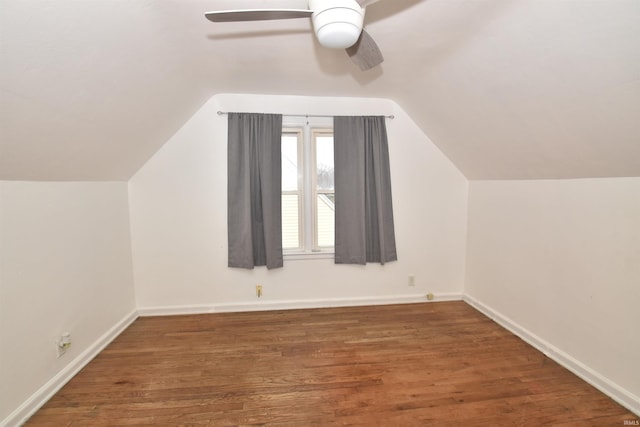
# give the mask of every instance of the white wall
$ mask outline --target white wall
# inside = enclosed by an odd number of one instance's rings
[[[469,190],[469,230],[465,292],[484,308],[542,345],[550,353],[603,389],[640,411],[640,205],[640,178],[619,178],[552,181],[519,181],[471,182]]]
[[[0,424],[18,422],[48,393],[64,381],[61,376],[108,331],[135,311],[129,232],[127,190],[126,183],[64,183],[0,182],[0,344]],[[57,358],[55,341],[63,331],[72,333],[72,346],[64,356]]]
[[[461,295],[463,288],[466,226],[467,181],[396,104],[388,100],[223,94],[212,97],[129,182],[135,284],[138,307],[144,312],[211,310],[226,306],[257,309],[289,304],[293,306],[338,304],[420,296],[429,291],[442,295]],[[262,267],[249,271],[227,268],[226,156],[227,116],[217,116],[217,110],[341,115],[370,114],[394,114],[397,118],[387,121],[390,149],[394,211],[399,261],[380,266],[335,266],[331,260],[286,261],[283,269],[268,271]],[[259,301],[255,295],[255,284],[264,285],[264,295]],[[416,287],[407,287],[408,274],[416,275]]]

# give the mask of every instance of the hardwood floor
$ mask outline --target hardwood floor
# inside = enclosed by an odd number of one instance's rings
[[[423,304],[139,318],[30,419],[28,426],[169,425],[255,425],[284,426],[379,425],[386,426],[441,425],[493,426],[498,425],[567,425],[622,426],[639,418],[461,301]]]

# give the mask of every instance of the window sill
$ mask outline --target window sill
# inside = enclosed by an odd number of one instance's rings
[[[323,251],[321,252],[288,252],[283,253],[283,257],[285,261],[309,260],[322,259],[334,259],[334,252]]]

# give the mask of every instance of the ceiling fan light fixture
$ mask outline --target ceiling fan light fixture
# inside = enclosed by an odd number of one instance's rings
[[[310,6],[314,11],[312,19],[317,38],[321,45],[325,47],[342,49],[350,47],[356,43],[362,31],[364,12],[355,0],[310,0]]]
[[[329,48],[343,49],[354,45],[358,39],[362,29],[349,23],[339,22],[335,22],[322,27],[317,30],[317,36],[318,40],[322,46]]]

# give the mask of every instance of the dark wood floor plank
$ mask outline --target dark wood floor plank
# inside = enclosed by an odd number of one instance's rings
[[[523,426],[558,425],[619,425],[639,418],[461,301],[423,304],[139,318],[30,419],[29,426],[144,425],[267,425],[271,426],[346,425],[519,425]]]

